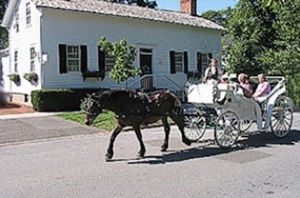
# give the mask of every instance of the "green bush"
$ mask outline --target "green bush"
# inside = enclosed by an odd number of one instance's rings
[[[31,96],[31,100],[33,107],[34,111],[71,111],[80,110],[80,106],[81,102],[86,96],[86,94],[89,94],[100,91],[104,91],[106,89],[49,89],[47,90],[38,90],[32,91]]]

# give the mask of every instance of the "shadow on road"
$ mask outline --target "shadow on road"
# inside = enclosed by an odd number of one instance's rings
[[[222,149],[216,146],[213,140],[209,140],[199,141],[199,143],[195,143],[192,145],[202,144],[206,141],[206,144],[188,149],[172,152],[169,151],[161,156],[148,156],[141,160],[133,160],[135,161],[128,160],[128,164],[151,164],[153,165],[184,161],[192,159],[204,158],[206,157],[215,156],[239,150],[255,148],[264,147],[270,147],[273,145],[293,145],[300,142],[300,130],[291,130],[289,134],[284,138],[279,138],[275,137],[272,133],[261,132],[257,131],[258,132],[253,132],[246,138],[242,140],[237,141],[236,145],[229,149]]]

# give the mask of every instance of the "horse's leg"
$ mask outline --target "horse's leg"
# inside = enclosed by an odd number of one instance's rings
[[[138,153],[138,157],[139,157],[143,158],[145,154],[146,151],[145,146],[142,139],[142,135],[140,129],[140,125],[135,125],[137,126],[133,126],[133,128],[135,132],[137,137],[140,144],[140,151]]]
[[[174,115],[170,117],[172,118],[172,119],[178,127],[181,133],[182,138],[182,142],[183,142],[187,145],[191,145],[191,141],[188,139],[186,137],[184,133],[184,120],[183,116],[178,115]]]
[[[162,118],[163,126],[164,124],[165,137],[164,141],[161,147],[161,151],[166,151],[168,147],[169,137],[170,130],[170,126],[167,120],[167,117],[166,116]]]
[[[113,149],[113,145],[116,138],[121,131],[122,131],[123,127],[123,126],[118,124],[117,128],[115,128],[110,138],[110,142],[108,147],[107,152],[105,156],[106,157],[106,161],[112,159],[114,153]]]

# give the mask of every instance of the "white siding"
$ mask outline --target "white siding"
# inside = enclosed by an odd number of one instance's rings
[[[180,51],[188,51],[189,71],[194,71],[196,67],[196,52],[210,52],[220,60],[221,48],[221,32],[219,31],[184,26],[164,23],[107,16],[52,10],[43,10],[42,25],[42,46],[44,52],[48,53],[48,62],[42,66],[44,75],[43,88],[70,87],[106,87],[117,88],[125,85],[123,84],[119,85],[114,82],[106,75],[104,81],[93,79],[83,80],[80,72],[76,73],[59,74],[58,44],[83,44],[88,46],[88,70],[98,70],[98,65],[97,42],[101,36],[106,36],[108,41],[118,41],[122,38],[126,39],[128,43],[137,46],[148,46],[153,47],[153,74],[167,75],[182,87],[186,81],[186,75],[183,73],[170,74],[170,61],[169,50]],[[164,80],[165,87],[169,86],[170,82]],[[135,67],[139,67],[138,60],[135,63]],[[129,84],[134,80],[132,79],[128,81]]]
[[[14,92],[30,94],[32,90],[39,89],[41,88],[40,65],[39,59],[40,51],[40,15],[39,11],[35,7],[35,5],[31,3],[31,24],[29,25],[26,24],[26,3],[31,2],[27,0],[19,2],[16,7],[19,11],[19,32],[16,32],[14,14],[13,16],[11,24],[9,28],[9,55],[10,53],[9,68],[5,68],[5,77],[10,73],[14,73],[14,53],[16,49],[18,52],[18,73],[21,78],[21,85],[17,86],[12,82],[5,78],[5,83],[7,91]],[[23,78],[23,74],[30,72],[30,53],[29,51],[31,46],[34,46],[38,56],[35,58],[36,68],[36,72],[39,76],[39,84],[36,86],[31,85],[28,81]]]

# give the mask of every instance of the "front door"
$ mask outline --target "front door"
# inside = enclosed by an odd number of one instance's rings
[[[140,68],[142,73],[141,76],[140,86],[141,90],[150,90],[154,88],[153,85],[152,65],[152,49],[142,48],[140,48]]]

